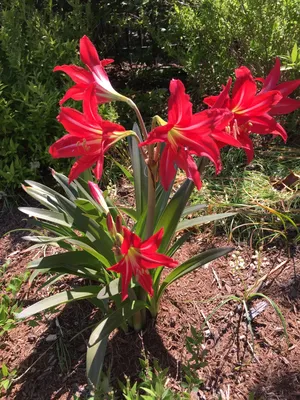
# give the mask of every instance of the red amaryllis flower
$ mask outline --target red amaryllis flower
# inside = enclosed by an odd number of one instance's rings
[[[189,97],[185,92],[184,84],[179,80],[173,80],[170,83],[170,96],[168,104],[168,123],[159,117],[156,117],[161,126],[156,127],[150,132],[148,137],[140,146],[161,142],[166,144],[163,150],[160,162],[160,177],[163,188],[167,190],[176,174],[176,166],[184,170],[188,178],[194,182],[199,191],[201,187],[201,178],[192,155],[204,156],[209,158],[215,165],[217,172],[221,171],[221,165],[219,148],[216,141],[218,141],[235,146],[240,146],[239,142],[235,139],[222,131],[229,123],[233,115],[229,110],[215,109],[199,112],[195,114],[192,113],[192,105]]]
[[[163,237],[163,228],[148,239],[144,241],[138,236],[125,227],[123,227],[123,236],[124,238],[120,250],[123,257],[119,262],[108,269],[121,274],[122,276],[122,300],[125,300],[128,296],[128,289],[132,276],[135,276],[138,282],[151,297],[153,295],[152,278],[148,270],[162,266],[173,268],[177,266],[178,262],[165,255],[157,253]]]
[[[265,93],[271,90],[278,90],[282,94],[282,98],[277,104],[273,106],[269,112],[270,115],[274,115],[287,114],[294,111],[300,107],[300,100],[292,99],[288,97],[293,91],[297,89],[300,84],[300,79],[296,80],[285,82],[278,84],[280,77],[280,59],[276,57],[275,65],[266,78],[258,78],[256,79],[264,84],[260,93]]]
[[[77,178],[82,172],[96,164],[94,171],[96,178],[100,180],[103,170],[104,154],[114,143],[122,138],[135,133],[131,131],[125,131],[124,127],[119,125],[102,119],[97,111],[97,103],[94,94],[94,87],[90,86],[85,93],[84,110],[84,114],[72,108],[62,107],[58,119],[69,133],[57,141],[50,147],[49,151],[53,158],[58,158],[79,157],[72,167],[69,176],[69,182]]]
[[[100,60],[95,47],[87,36],[83,36],[80,40],[80,57],[82,62],[87,66],[88,70],[74,65],[55,66],[54,71],[60,71],[64,72],[71,77],[71,78],[76,84],[68,90],[63,98],[61,99],[60,104],[62,104],[67,100],[71,98],[75,100],[83,100],[86,89],[95,83],[96,90],[95,92],[98,104],[106,103],[107,102],[120,100],[126,102],[127,98],[118,93],[112,86],[104,68],[106,65],[110,64],[115,60],[109,59]]]
[[[236,79],[230,98],[229,94],[232,82],[230,77],[222,92],[217,96],[211,96],[204,99],[204,103],[213,108],[210,109],[219,108],[226,108],[233,113],[233,118],[225,129],[227,133],[237,139],[245,149],[249,163],[253,158],[254,154],[253,145],[249,135],[253,133],[265,134],[270,133],[281,136],[286,141],[287,135],[282,126],[275,121],[269,114],[270,110],[282,100],[282,95],[279,90],[274,90],[257,94],[257,89],[255,81],[247,67],[241,67],[235,70]]]

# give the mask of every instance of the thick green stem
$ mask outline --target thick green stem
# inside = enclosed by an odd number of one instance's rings
[[[148,164],[148,203],[147,201],[148,210],[146,224],[146,239],[153,235],[154,230],[155,210],[156,197],[155,190],[155,173]]]
[[[135,112],[138,119],[139,124],[141,129],[142,135],[144,140],[146,140],[148,135],[146,127],[144,121],[140,112],[136,104],[130,99],[128,99],[127,103]]]

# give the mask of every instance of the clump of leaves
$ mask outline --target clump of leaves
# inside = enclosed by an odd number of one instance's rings
[[[5,363],[3,363],[0,370],[0,396],[2,391],[2,390],[6,391],[9,389],[13,382],[14,377],[15,378],[17,371],[16,369],[10,370],[8,368]]]
[[[14,315],[15,313],[19,313],[21,311],[21,307],[19,303],[16,299],[16,296],[20,290],[21,286],[26,282],[31,272],[27,271],[23,274],[21,274],[10,279],[0,296],[0,336],[4,335],[7,332],[15,327],[16,321]],[[3,266],[0,270],[0,277],[4,274],[11,260],[8,260]]]
[[[190,391],[197,391],[202,384],[203,384],[203,380],[199,377],[198,373],[199,369],[204,368],[207,364],[205,358],[207,354],[207,350],[203,349],[202,347],[204,340],[203,334],[201,330],[197,331],[192,325],[191,328],[191,336],[187,336],[185,343],[187,351],[189,352],[191,356],[186,365],[182,365],[182,369],[184,373],[184,381],[181,387],[186,388]]]

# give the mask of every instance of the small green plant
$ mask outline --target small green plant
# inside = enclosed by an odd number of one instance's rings
[[[294,70],[299,71],[300,69],[300,47],[299,49],[297,43],[295,43],[291,51],[288,51],[286,56],[281,56],[282,60],[283,60],[285,65],[284,64],[283,70]]]
[[[17,369],[9,370],[5,363],[3,363],[0,370],[0,395],[3,389],[5,392],[9,389],[13,382],[13,380],[15,377],[17,373]]]
[[[16,299],[16,295],[20,290],[21,286],[26,282],[30,274],[28,270],[23,274],[21,274],[10,279],[0,296],[0,336],[4,335],[5,333],[14,328],[17,322],[14,315],[15,313],[19,313],[21,310],[21,306]],[[7,268],[10,263],[10,259],[8,259],[5,264],[1,267],[0,272],[0,277],[3,276]]]
[[[153,360],[153,365],[151,366],[148,358],[144,357],[143,359],[140,359],[141,371],[138,380],[132,385],[129,378],[126,378],[126,382],[125,384],[119,381],[119,385],[122,391],[123,398],[127,400],[173,400],[180,399],[179,395],[170,389],[166,387],[168,379],[168,368],[162,370],[157,360]]]
[[[192,325],[191,328],[191,336],[187,336],[185,344],[187,350],[191,356],[188,360],[186,365],[182,365],[182,370],[184,374],[184,382],[181,384],[183,388],[188,389],[188,391],[197,391],[202,384],[203,384],[203,380],[199,378],[198,373],[199,369],[204,368],[207,364],[205,358],[207,354],[207,350],[206,350],[201,347],[204,342],[204,338],[202,330],[197,331]]]
[[[253,347],[251,349],[254,355],[254,346],[255,336],[252,325],[255,315],[250,308],[250,303],[256,299],[260,298],[268,302],[275,312],[280,320],[287,343],[289,345],[289,341],[286,322],[281,310],[274,300],[260,291],[263,284],[269,277],[276,273],[280,273],[284,268],[286,261],[280,264],[267,274],[260,276],[260,273],[262,261],[261,252],[257,250],[255,254],[256,261],[254,261],[257,272],[254,284],[248,287],[243,276],[242,271],[245,267],[245,263],[242,256],[233,254],[233,261],[229,262],[232,268],[232,273],[238,275],[244,288],[239,295],[233,295],[225,296],[222,300],[205,319],[203,326],[214,316],[217,311],[227,304],[232,302],[241,306],[236,309],[240,309],[240,315],[237,329],[238,331],[243,317],[248,325],[247,326],[252,338]],[[258,309],[258,314],[260,313]]]

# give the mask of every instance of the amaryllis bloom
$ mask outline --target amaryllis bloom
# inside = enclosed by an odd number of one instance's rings
[[[128,296],[128,288],[133,275],[137,281],[151,297],[153,295],[152,278],[148,270],[156,268],[160,266],[164,266],[170,268],[175,268],[179,263],[166,255],[157,253],[163,237],[163,228],[148,239],[144,241],[138,236],[127,228],[123,226],[123,241],[120,250],[123,257],[119,262],[108,269],[121,274],[122,288],[122,300],[125,300]]]
[[[87,36],[83,36],[80,40],[80,57],[82,62],[86,65],[88,69],[83,68],[75,65],[64,65],[55,67],[53,71],[60,71],[64,72],[71,77],[71,78],[76,84],[68,90],[63,98],[61,99],[60,104],[63,104],[67,99],[84,100],[84,93],[90,86],[95,84],[96,91],[95,92],[98,104],[100,104],[112,101],[127,101],[127,98],[118,93],[112,86],[104,68],[106,65],[110,64],[115,60],[109,59],[100,60],[96,49],[90,40]]]
[[[211,96],[204,99],[204,103],[211,107],[212,111],[215,108],[226,108],[233,113],[233,118],[225,129],[226,132],[240,142],[245,149],[249,163],[253,159],[254,153],[252,141],[249,136],[251,133],[280,135],[286,141],[287,135],[284,129],[269,113],[271,109],[279,103],[283,96],[278,90],[273,90],[257,94],[257,89],[255,81],[248,68],[243,66],[235,70],[236,79],[230,98],[229,94],[232,82],[230,77],[222,92],[217,96]]]
[[[210,159],[215,165],[217,172],[221,170],[220,152],[216,141],[240,147],[240,143],[234,138],[221,131],[229,124],[233,116],[230,110],[222,109],[217,109],[207,110],[193,114],[189,95],[185,94],[185,89],[183,83],[179,80],[173,79],[170,83],[170,96],[168,104],[168,120],[167,122],[159,117],[155,117],[161,126],[156,127],[150,132],[148,137],[140,146],[161,142],[165,143],[160,162],[160,177],[163,188],[167,190],[176,174],[176,167],[183,169],[186,173],[187,177],[193,181],[199,190],[201,187],[201,181],[197,166],[192,155],[204,156]]]
[[[98,180],[101,178],[103,169],[104,155],[113,144],[122,138],[135,133],[132,131],[125,131],[124,127],[117,124],[102,119],[97,110],[97,103],[94,94],[94,87],[92,85],[85,91],[84,112],[82,113],[74,109],[62,106],[58,119],[62,124],[68,133],[52,145],[49,150],[50,153],[53,158],[61,158],[76,157],[77,159],[70,171],[69,178],[69,183],[77,178],[82,172],[96,164],[93,172]]]
[[[294,111],[300,107],[300,100],[293,99],[288,97],[291,93],[299,87],[300,83],[300,79],[286,82],[278,83],[280,79],[280,59],[276,57],[275,65],[266,78],[258,78],[256,79],[264,84],[260,93],[265,93],[271,90],[278,90],[283,97],[277,104],[273,106],[269,112],[270,115],[274,115],[287,114]]]

